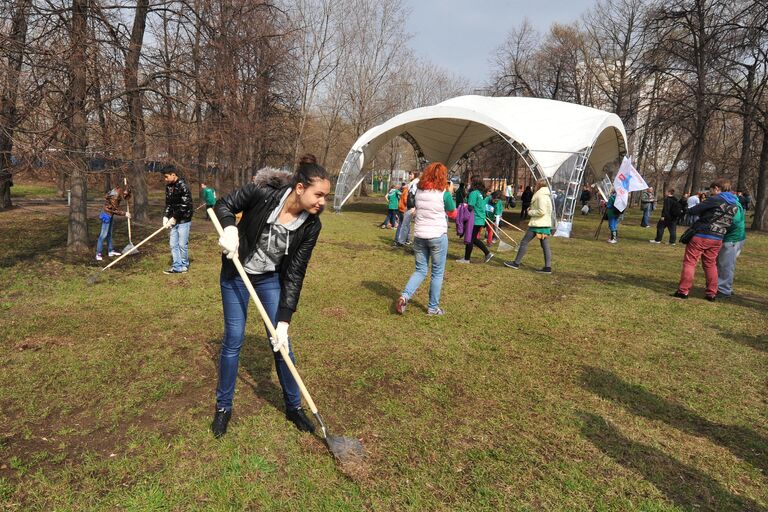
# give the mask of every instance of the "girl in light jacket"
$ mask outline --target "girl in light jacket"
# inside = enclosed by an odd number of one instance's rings
[[[530,217],[529,226],[527,231],[520,244],[515,260],[505,262],[504,265],[510,268],[519,269],[520,263],[526,253],[528,244],[534,237],[539,238],[541,246],[543,250],[545,263],[543,267],[536,272],[545,273],[551,273],[551,252],[549,242],[549,236],[551,235],[552,221],[552,205],[551,194],[546,179],[540,179],[535,184],[536,190],[533,195],[528,213]]]
[[[408,281],[404,290],[396,303],[395,308],[398,314],[404,314],[408,302],[426,277],[429,261],[431,258],[431,278],[427,315],[443,315],[444,311],[439,305],[448,247],[447,224],[446,213],[454,212],[456,208],[452,195],[452,184],[448,184],[447,168],[442,163],[436,162],[427,166],[417,186],[416,194],[414,240],[413,245],[415,257],[415,270]]]

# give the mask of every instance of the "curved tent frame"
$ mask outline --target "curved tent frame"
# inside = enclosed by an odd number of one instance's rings
[[[551,185],[556,182],[564,200],[553,211],[559,211],[558,234],[568,236],[583,174],[587,166],[599,171],[626,155],[626,134],[622,121],[614,114],[585,106],[539,98],[460,96],[435,105],[414,109],[398,115],[364,133],[352,146],[341,169],[335,192],[334,207],[338,212],[367,175],[363,170],[381,148],[398,135],[411,144],[420,162],[439,161],[451,168],[459,164],[475,151],[496,141],[504,140],[518,153],[536,179],[546,178]]]

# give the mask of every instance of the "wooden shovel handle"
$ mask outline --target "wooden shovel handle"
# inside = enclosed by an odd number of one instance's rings
[[[272,338],[277,338],[277,334],[271,320],[263,306],[244,269],[237,255],[232,260],[251,297],[255,303],[264,323]],[[303,395],[313,414],[318,414],[317,408],[303,382],[290,357],[286,346],[281,346],[280,352],[286,364],[298,385]],[[210,218],[220,236],[224,236],[224,231],[213,209],[208,207],[207,211]]]
[[[131,222],[131,221],[130,217],[127,218],[128,227],[129,243],[132,244]],[[129,205],[129,201],[126,201],[126,211],[129,215],[130,214]],[[124,184],[127,188],[127,178],[124,178]]]
[[[134,249],[136,249],[149,240],[155,236],[163,230],[166,229],[166,226],[162,226],[146,238],[134,246]],[[101,269],[102,272],[114,265],[125,257],[133,252],[133,250],[130,250],[121,255],[120,257],[113,261],[108,265]]]
[[[501,221],[517,230],[521,232],[523,232],[525,231],[515,225],[507,221],[501,217]]]
[[[517,242],[509,235],[500,228],[491,223],[487,218],[486,222],[491,230],[491,231],[500,233],[507,237],[510,240],[517,246]]]

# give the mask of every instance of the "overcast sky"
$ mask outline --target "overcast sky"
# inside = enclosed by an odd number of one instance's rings
[[[595,4],[593,0],[404,0],[411,11],[406,30],[413,35],[410,45],[418,56],[468,79],[473,86],[481,86],[488,80],[491,67],[490,61],[496,47],[502,44],[509,30],[527,17],[538,31],[545,32],[552,22],[570,23]]]

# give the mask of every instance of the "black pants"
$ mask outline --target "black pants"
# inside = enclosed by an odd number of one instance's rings
[[[479,225],[474,225],[472,232],[472,243],[465,244],[465,254],[464,259],[469,261],[473,248],[473,246],[476,245],[481,249],[483,253],[487,256],[489,252],[482,240],[477,238],[480,231],[483,226]]]
[[[659,242],[662,240],[665,228],[669,230],[670,236],[669,243],[672,244],[676,243],[676,220],[659,220],[657,224],[657,231],[655,240]]]

